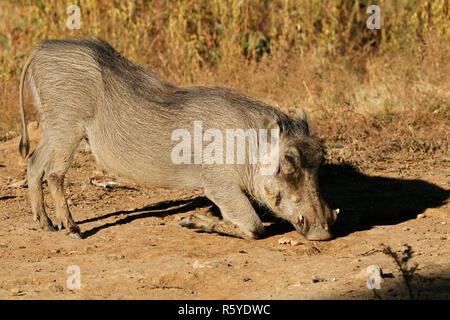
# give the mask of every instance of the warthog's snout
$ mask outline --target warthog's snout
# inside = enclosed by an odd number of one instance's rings
[[[329,240],[333,238],[332,234],[326,230],[324,229],[319,229],[321,230],[316,230],[313,232],[308,233],[306,236],[307,239],[313,241],[320,241]]]
[[[326,205],[320,208],[320,212],[313,210],[310,206],[309,210],[305,210],[309,206],[303,206],[304,215],[300,214],[298,217],[297,222],[293,223],[297,231],[309,240],[314,241],[321,241],[333,239],[333,235],[331,231],[332,226],[335,222],[340,209],[333,210],[329,209]]]

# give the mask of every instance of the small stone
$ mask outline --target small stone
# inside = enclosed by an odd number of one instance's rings
[[[278,242],[280,245],[283,244],[290,244],[290,239],[286,238],[280,238],[278,241]]]
[[[22,291],[22,290],[18,288],[15,288],[11,290],[10,295],[13,296],[22,296],[26,294],[26,293]]]
[[[287,245],[296,246],[300,244],[301,244],[301,242],[297,240],[289,238],[280,238],[278,241],[279,244],[282,245]]]
[[[445,221],[444,221],[440,224],[445,225],[448,223]]]
[[[209,263],[207,261],[203,262],[201,262],[197,260],[195,260],[192,266],[195,269],[201,269],[207,267],[209,267],[210,269]]]
[[[51,290],[55,292],[62,292],[64,291],[64,287],[62,285],[53,283],[51,284],[50,285],[49,283],[48,288]]]
[[[418,219],[423,218],[425,218],[425,214],[421,213],[422,214],[418,214],[417,217]]]
[[[124,255],[116,254],[110,254],[105,257],[109,260],[120,260],[125,258],[125,256]]]
[[[311,280],[313,282],[311,283],[326,282],[326,280],[322,278],[316,277],[318,276],[313,276]]]

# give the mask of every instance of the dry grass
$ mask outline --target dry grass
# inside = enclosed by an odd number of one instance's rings
[[[190,0],[166,1],[161,0],[147,1],[61,1],[57,0],[11,1],[0,2],[0,50],[2,62],[0,69],[1,114],[0,123],[0,135],[5,139],[19,133],[18,90],[18,77],[20,69],[29,53],[42,39],[88,36],[100,36],[108,41],[132,61],[151,69],[173,82],[183,85],[210,84],[233,87],[267,102],[289,113],[301,105],[311,113],[315,132],[325,139],[328,145],[347,161],[359,162],[370,160],[384,161],[390,158],[415,159],[448,155],[450,104],[449,33],[450,25],[448,0],[426,1],[372,1],[380,6],[382,17],[382,30],[368,30],[365,26],[367,1],[305,1],[281,0],[267,1],[245,0],[200,1]],[[81,5],[81,30],[68,30],[65,25],[67,16],[65,11],[68,5],[75,3]],[[25,102],[28,119],[36,119],[29,96]]]

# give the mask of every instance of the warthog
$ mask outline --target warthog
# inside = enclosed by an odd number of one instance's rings
[[[26,79],[43,125],[43,136],[35,150],[27,159],[27,174],[29,193],[33,217],[43,229],[54,231],[54,226],[45,211],[41,182],[45,173],[50,192],[55,204],[58,229],[65,227],[73,238],[81,238],[80,230],[70,214],[63,190],[64,179],[79,144],[85,138],[98,163],[110,171],[144,186],[155,187],[203,189],[206,196],[219,207],[222,216],[189,216],[181,221],[182,226],[248,238],[257,238],[264,234],[264,227],[249,199],[253,199],[267,206],[278,216],[291,222],[299,232],[311,240],[326,240],[332,237],[330,229],[336,219],[337,212],[332,210],[324,203],[319,190],[318,171],[324,160],[324,150],[319,139],[310,135],[306,114],[302,109],[295,119],[262,102],[231,89],[220,87],[180,87],[163,80],[159,76],[132,63],[102,40],[46,40],[31,55],[23,69],[20,81],[20,106],[23,128],[23,133],[19,148],[22,157],[26,158],[30,149],[23,107],[23,86]],[[170,135],[179,128],[192,128],[194,121],[201,121],[203,133],[207,129],[224,130],[231,128],[248,129],[279,129],[279,157],[273,174],[260,174],[263,167],[260,163],[251,164],[247,161],[243,164],[173,163],[171,156],[175,143]]]

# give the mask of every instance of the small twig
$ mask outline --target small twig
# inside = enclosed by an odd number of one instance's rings
[[[381,300],[382,299],[380,295],[376,292],[376,289],[372,289],[372,291],[376,297],[377,299]]]
[[[406,285],[409,293],[410,299],[414,299],[414,296],[411,284],[411,281],[418,266],[416,263],[412,267],[408,267],[408,261],[412,258],[413,254],[412,247],[409,245],[405,244],[406,248],[403,252],[401,257],[396,253],[392,251],[390,247],[382,244],[383,248],[383,253],[389,255],[393,258],[399,269]]]

